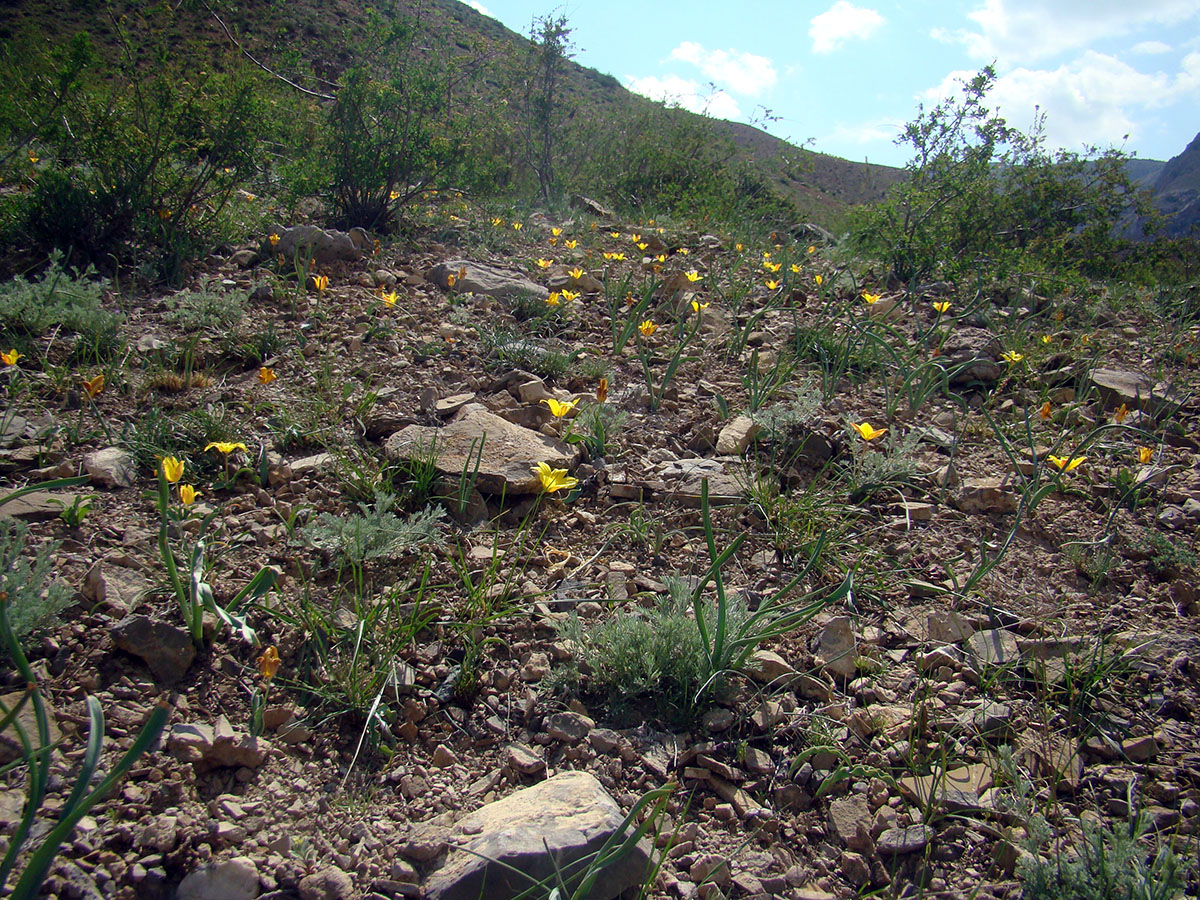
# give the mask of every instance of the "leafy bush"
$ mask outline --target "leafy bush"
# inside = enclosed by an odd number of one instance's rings
[[[239,290],[226,292],[205,283],[197,290],[182,291],[164,299],[169,311],[164,316],[165,320],[189,332],[205,328],[226,330],[240,323],[245,314],[248,297],[247,291]]]
[[[31,555],[28,551],[28,525],[9,519],[0,519],[0,591],[7,596],[8,619],[13,633],[18,641],[54,623],[59,613],[70,604],[74,593],[68,586],[52,578],[54,568],[53,557],[58,547],[57,541],[39,545]]]
[[[402,519],[392,512],[397,497],[386,493],[377,493],[372,504],[359,503],[359,512],[339,517],[326,511],[303,530],[303,538],[314,547],[340,555],[353,566],[359,566],[369,560],[391,558],[423,544],[432,542],[438,538],[437,523],[445,513],[439,508],[429,507]]]
[[[77,335],[73,357],[98,361],[110,358],[121,348],[117,330],[124,319],[120,314],[107,311],[101,305],[108,282],[97,277],[94,268],[68,271],[62,266],[62,253],[52,252],[49,264],[35,283],[19,275],[0,287],[0,342],[6,345],[23,344],[56,328]]]
[[[373,41],[358,54],[361,61],[344,72],[329,111],[323,153],[333,166],[326,192],[337,224],[387,230],[393,225],[396,213],[403,205],[430,188],[445,184],[465,155],[467,145],[455,119],[460,106],[454,102],[454,90],[462,76],[463,59],[445,51],[440,37],[418,20],[372,14],[368,31]]]
[[[861,208],[851,220],[851,233],[859,247],[884,259],[895,278],[905,281],[941,274],[953,277],[983,270],[1002,276],[1019,266],[1025,256],[1036,257],[1040,264],[1074,266],[1095,275],[1110,262],[1115,221],[1133,206],[1145,207],[1127,175],[1125,154],[1115,150],[1090,154],[1091,159],[1063,151],[1053,155],[1044,149],[1043,119],[1039,118],[1028,134],[1013,127],[985,105],[986,96],[995,83],[995,72],[989,65],[963,85],[961,99],[949,98],[930,110],[922,109],[896,142],[910,145],[914,152],[906,180],[894,187],[882,205]]]
[[[1148,831],[1146,820],[1138,817],[1127,824],[1105,827],[1083,822],[1083,839],[1075,852],[1060,851],[1053,859],[1030,858],[1023,862],[1018,871],[1026,900],[1171,900],[1182,895],[1183,881],[1178,860],[1168,846],[1164,846],[1146,862],[1148,854],[1141,841]]]
[[[267,117],[263,113],[257,74],[236,57],[200,62],[190,54],[179,53],[168,36],[174,11],[158,6],[140,16],[134,12],[113,23],[121,55],[119,65],[100,69],[92,55],[80,50],[80,74],[65,85],[48,108],[44,103],[37,131],[39,164],[32,170],[30,192],[7,198],[4,219],[38,253],[64,247],[75,260],[103,265],[143,259],[147,274],[178,279],[184,264],[211,244],[236,187],[249,179],[256,167],[256,145]],[[6,83],[23,105],[36,105],[43,71],[55,68],[49,60],[34,61],[27,69],[7,59]],[[0,146],[30,140],[9,123]]]

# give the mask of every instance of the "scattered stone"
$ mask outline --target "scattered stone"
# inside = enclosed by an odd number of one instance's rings
[[[524,775],[535,775],[544,772],[546,768],[546,761],[531,749],[521,743],[509,744],[505,754],[505,765]]]
[[[522,295],[529,295],[544,301],[549,295],[549,289],[532,281],[519,271],[460,259],[455,259],[437,265],[427,273],[427,278],[443,288],[450,290],[450,275],[454,276],[453,290],[457,293],[467,292],[497,297],[518,297]]]
[[[1100,397],[1105,411],[1115,410],[1124,404],[1129,411],[1143,409],[1143,404],[1151,398],[1155,389],[1153,381],[1137,373],[1122,370],[1106,368],[1095,368],[1089,377]]]
[[[504,494],[509,497],[541,493],[543,484],[533,470],[542,461],[555,469],[569,469],[576,460],[576,453],[564,444],[543,434],[512,423],[490,412],[482,404],[466,404],[444,427],[438,428],[411,424],[386,439],[384,451],[391,459],[411,459],[420,457],[433,447],[436,454],[436,467],[442,474],[457,477],[465,470],[476,471],[475,461],[478,453],[476,487],[485,494]]]
[[[813,652],[818,656],[825,671],[846,679],[851,678],[857,673],[857,661],[858,657],[852,621],[848,616],[839,616],[831,620],[819,633],[814,641]]]
[[[970,638],[977,631],[971,623],[958,613],[954,611],[937,611],[929,614],[926,619],[926,633],[929,641],[936,643],[960,643]]]
[[[1017,662],[1020,658],[1017,642],[1017,635],[1001,628],[974,633],[967,641],[967,648],[977,662],[987,667],[997,667],[1011,665]]]
[[[963,366],[960,370],[954,372],[951,378],[951,385],[960,385],[972,382],[995,382],[1004,376],[1008,367],[1001,359],[1003,348],[998,338],[988,330],[974,327],[955,327],[949,334],[941,349],[948,371]]]
[[[447,768],[456,764],[459,762],[457,755],[444,744],[438,744],[434,751],[432,758],[432,764],[438,768]]]
[[[692,459],[672,460],[661,465],[658,475],[667,483],[667,496],[690,506],[699,506],[703,480],[708,480],[709,500],[711,505],[728,505],[740,502],[744,494],[744,480],[727,469],[724,459]]]
[[[0,767],[24,756],[24,751],[15,728],[11,725],[0,732]],[[37,750],[41,748],[38,738],[38,728],[32,699],[26,701],[17,714],[16,721],[21,725],[29,739],[32,749]],[[48,738],[51,746],[57,744],[61,737],[56,714],[47,697],[43,694],[42,700],[48,721]],[[12,710],[25,695],[25,691],[17,691],[0,696],[4,710]]]
[[[30,522],[48,521],[58,518],[64,508],[74,505],[78,495],[67,493],[56,493],[48,491],[34,491],[0,505],[0,518],[10,518]]]
[[[734,713],[725,707],[715,707],[703,715],[702,724],[709,733],[717,733],[725,731],[732,727],[736,720]]]
[[[948,812],[965,811],[975,811],[980,808],[979,794],[993,785],[992,771],[986,764],[980,763],[945,771],[939,768],[929,775],[921,776],[905,776],[898,781],[901,792],[909,801],[922,808],[927,806],[931,798]]]
[[[992,739],[1002,739],[1011,735],[1012,731],[1011,719],[1012,711],[1008,704],[992,701],[986,701],[977,707],[967,710],[959,717],[958,722],[961,729]]]
[[[354,228],[349,233],[333,230],[323,230],[311,225],[298,225],[290,228],[274,225],[267,233],[279,235],[279,242],[273,246],[265,239],[259,251],[262,258],[273,259],[280,255],[289,262],[298,256],[302,259],[309,256],[318,266],[340,261],[353,261],[360,258],[362,249],[370,244],[364,229]]]
[[[772,651],[759,649],[752,654],[744,667],[744,671],[758,682],[765,684],[774,684],[781,687],[786,686],[796,676],[796,671],[778,654]]]
[[[924,849],[934,836],[934,831],[930,826],[919,824],[901,828],[890,828],[881,833],[876,842],[876,848],[881,855],[895,856],[913,853]]]
[[[864,844],[859,835],[860,831],[869,835],[873,817],[865,796],[861,795],[854,795],[849,797],[832,801],[829,810],[829,823],[833,831],[844,844],[852,849],[859,849]]]
[[[196,648],[187,631],[183,629],[144,615],[132,615],[125,618],[112,627],[111,632],[116,647],[142,659],[159,681],[169,684],[175,683],[184,676],[195,658]]]
[[[352,879],[347,873],[336,867],[330,866],[318,872],[306,876],[300,880],[298,887],[301,900],[347,900],[355,895]]]
[[[85,456],[83,463],[92,483],[108,489],[131,487],[137,482],[136,460],[132,453],[115,447],[110,447],[96,451]]]
[[[756,435],[761,431],[761,427],[748,416],[737,416],[725,425],[720,431],[716,445],[716,451],[718,455],[727,456],[739,456],[744,453]]]
[[[138,606],[150,590],[149,581],[136,570],[122,566],[108,564],[102,561],[97,561],[88,572],[85,581],[84,595],[93,602],[99,604],[107,604],[122,613],[127,613]]]
[[[1150,761],[1157,753],[1158,748],[1156,740],[1152,735],[1143,737],[1127,739],[1121,742],[1121,752],[1130,762],[1141,763]]]
[[[552,878],[556,872],[597,851],[618,831],[624,818],[620,809],[593,775],[585,772],[566,772],[487,805],[459,820],[450,831],[453,843],[444,865],[429,876],[424,886],[426,900],[474,900],[485,895],[491,900],[507,900],[529,889],[534,881]],[[643,880],[649,863],[650,841],[643,839],[625,855],[601,871],[589,896],[593,900],[610,900]]]
[[[595,726],[595,722],[588,717],[572,711],[565,711],[552,714],[546,718],[545,725],[546,731],[553,739],[571,744],[575,744],[584,739]]]
[[[1015,488],[1002,479],[991,477],[965,478],[952,501],[959,510],[968,513],[1002,514],[1015,512],[1018,505],[1018,496]]]
[[[191,872],[182,880],[175,895],[178,900],[252,900],[259,895],[259,877],[256,865],[252,859],[244,856],[205,865]]]

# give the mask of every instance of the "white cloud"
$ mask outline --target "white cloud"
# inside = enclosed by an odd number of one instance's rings
[[[838,0],[829,9],[811,19],[809,33],[813,41],[813,52],[818,53],[830,53],[840,48],[849,39],[867,39],[885,23],[885,19],[875,10],[855,6],[848,0]]]
[[[1144,73],[1113,56],[1088,50],[1072,61],[1051,69],[1016,68],[999,76],[986,101],[989,108],[999,111],[1012,125],[1026,130],[1032,122],[1036,107],[1046,114],[1046,136],[1049,146],[1079,151],[1086,145],[1123,145],[1126,134],[1136,143],[1145,111],[1179,105],[1190,109],[1200,102],[1200,53],[1188,54],[1179,73]],[[960,95],[960,81],[969,80],[975,73],[969,70],[952,73],[940,85],[925,92],[921,99],[933,104],[947,97]]]
[[[721,119],[739,120],[744,116],[738,104],[729,94],[710,85],[702,85],[694,80],[672,75],[661,78],[652,75],[639,78],[632,76],[625,76],[625,86],[632,92],[672,105],[677,105],[693,112],[702,113]]]
[[[740,94],[755,96],[776,83],[777,75],[772,62],[769,58],[746,52],[734,50],[709,50],[695,42],[685,41],[671,51],[668,59],[682,61],[697,66],[703,74],[714,82]]]
[[[463,0],[464,3],[478,12],[483,15],[494,18],[494,14],[482,3],[477,0]]]
[[[1131,48],[1132,52],[1136,54],[1149,55],[1155,55],[1168,53],[1172,50],[1171,46],[1163,42],[1155,40],[1149,40],[1138,43]]]
[[[962,43],[973,57],[982,60],[996,59],[1001,67],[1034,62],[1090,45],[1101,39],[1124,36],[1140,28],[1152,26],[1173,26],[1197,17],[1200,7],[1194,0],[1140,0],[1137,4],[1124,0],[1058,0],[1050,4],[1042,0],[983,0],[982,4],[966,15],[977,27],[951,33],[943,29],[934,29],[935,38]]]
[[[857,123],[838,122],[830,131],[818,140],[817,146],[838,145],[856,145],[860,146],[892,144],[904,127],[890,120],[877,119]]]

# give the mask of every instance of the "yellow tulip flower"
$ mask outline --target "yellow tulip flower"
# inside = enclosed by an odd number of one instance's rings
[[[1086,457],[1077,457],[1071,458],[1052,455],[1047,456],[1048,461],[1062,472],[1067,473],[1071,472],[1077,468],[1086,461]]]
[[[280,666],[281,662],[276,646],[269,646],[264,652],[256,661],[262,678],[267,681],[273,680]]]
[[[211,442],[205,446],[204,451],[206,452],[211,449],[215,449],[219,452],[226,456],[239,449],[243,451],[248,452],[247,444],[240,442]]]
[[[686,277],[688,281],[694,283],[702,280],[703,276],[700,276],[697,271],[693,270],[686,273]]]
[[[278,378],[271,367],[261,366],[256,377],[260,384],[265,385],[269,384]]]
[[[579,397],[566,402],[561,402],[554,398],[546,398],[541,401],[548,406],[552,414],[557,418],[562,418],[569,414],[576,406],[579,401]]]
[[[1144,465],[1150,463],[1153,458],[1154,452],[1151,447],[1143,446],[1139,446],[1137,449],[1139,462]]]
[[[1002,358],[1011,365],[1018,363],[1024,359],[1024,355],[1016,351],[1008,351],[1002,354]]]
[[[184,470],[184,463],[180,460],[172,456],[167,456],[162,459],[162,469],[163,475],[167,482],[173,484],[177,482],[182,478]]]
[[[105,384],[105,377],[102,373],[97,375],[90,379],[86,379],[82,380],[82,384],[89,399],[94,399],[103,391]]]
[[[852,424],[853,429],[860,435],[864,441],[872,441],[888,432],[888,428],[876,429],[866,421],[860,424]]]
[[[881,298],[882,294],[872,294],[868,292],[863,292],[862,297],[866,304],[870,305],[875,303]]]
[[[654,334],[658,327],[654,322],[648,319],[640,323],[639,328],[642,335],[646,337],[650,337]]]
[[[940,314],[945,314],[951,307],[951,301],[939,301],[932,304],[933,308]]]
[[[539,478],[546,493],[553,493],[564,489],[568,490],[572,489],[578,485],[578,479],[569,476],[566,469],[552,469],[548,463],[540,462],[532,470]]]
[[[178,493],[181,503],[185,506],[191,506],[202,492],[195,489],[192,485],[186,484],[181,484],[178,488]]]
[[[7,366],[11,366],[16,365],[17,361],[23,356],[14,348],[6,352],[0,354],[0,360]]]

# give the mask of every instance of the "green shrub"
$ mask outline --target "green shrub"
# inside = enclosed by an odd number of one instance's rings
[[[401,207],[427,190],[445,185],[466,155],[468,142],[457,118],[461,109],[453,93],[465,76],[465,60],[449,51],[443,39],[420,20],[397,17],[393,11],[389,18],[372,11],[368,32],[372,41],[356,55],[360,62],[343,72],[324,129],[323,154],[332,168],[325,192],[337,224],[389,231]]]
[[[205,282],[198,290],[184,290],[163,300],[169,311],[163,316],[166,321],[188,332],[192,332],[198,329],[214,329],[227,330],[239,324],[244,316],[249,296],[245,290],[226,291],[213,288],[212,284]]]
[[[1140,815],[1128,823],[1105,827],[1083,822],[1083,840],[1074,851],[1059,851],[1051,860],[1036,856],[1023,861],[1018,871],[1026,900],[1171,900],[1182,895],[1183,881],[1178,860],[1169,847],[1164,846],[1151,856],[1141,841],[1148,831],[1147,823]]]
[[[669,578],[667,595],[658,597],[653,607],[613,616],[591,625],[573,615],[563,624],[562,635],[576,646],[576,675],[565,674],[570,688],[580,690],[619,713],[639,703],[651,703],[660,715],[676,722],[686,721],[696,714],[698,697],[710,674],[700,634],[691,615],[691,595],[686,584],[679,579]],[[578,679],[579,671],[587,673],[585,679]],[[739,607],[743,619],[745,606]]]
[[[338,555],[352,566],[360,566],[368,560],[393,558],[420,545],[432,542],[438,538],[437,523],[445,513],[440,508],[430,507],[402,519],[392,512],[397,497],[386,493],[377,493],[372,504],[359,503],[359,512],[340,516],[325,511],[302,531],[304,541],[317,548]]]
[[[30,554],[28,544],[28,525],[9,519],[0,519],[0,589],[7,597],[8,619],[16,639],[23,643],[26,637],[54,624],[60,612],[70,604],[74,592],[66,585],[53,579],[54,564],[53,557],[58,547],[58,542],[43,543]]]
[[[121,348],[118,330],[124,316],[104,309],[102,303],[108,282],[97,277],[94,268],[67,271],[62,264],[62,254],[55,251],[50,256],[49,264],[36,282],[19,275],[0,287],[0,343],[28,345],[30,339],[40,337],[58,327],[77,338],[71,355],[76,359],[97,362],[112,358]]]
[[[1103,274],[1113,264],[1114,223],[1131,208],[1143,209],[1147,205],[1128,178],[1125,154],[1112,150],[1083,157],[1073,153],[1050,154],[1044,147],[1044,121],[1040,117],[1028,133],[1022,133],[985,105],[986,96],[995,83],[995,72],[989,65],[963,85],[961,98],[949,98],[928,111],[922,108],[897,142],[910,145],[915,155],[907,167],[908,179],[894,187],[883,204],[859,209],[850,220],[851,234],[859,249],[880,256],[896,278],[905,281],[935,276],[964,277],[983,271],[1002,277],[1020,268],[1027,258],[1036,259],[1039,270],[1047,265],[1073,267],[1092,275]]]
[[[135,261],[151,276],[178,279],[185,263],[211,246],[224,222],[224,214],[237,186],[246,182],[255,171],[257,142],[267,119],[260,101],[261,87],[258,75],[236,56],[203,60],[178,50],[169,37],[175,11],[163,6],[128,14],[113,24],[121,57],[117,65],[99,68],[94,57],[85,53],[79,75],[63,89],[51,117],[48,112],[37,133],[39,159],[28,194],[7,198],[4,219],[34,252],[46,253],[57,246],[68,251],[72,259],[104,266]],[[31,105],[41,89],[40,73],[53,68],[52,61],[36,60],[26,69],[6,59],[6,83],[20,104]],[[29,140],[10,123],[0,146]]]

